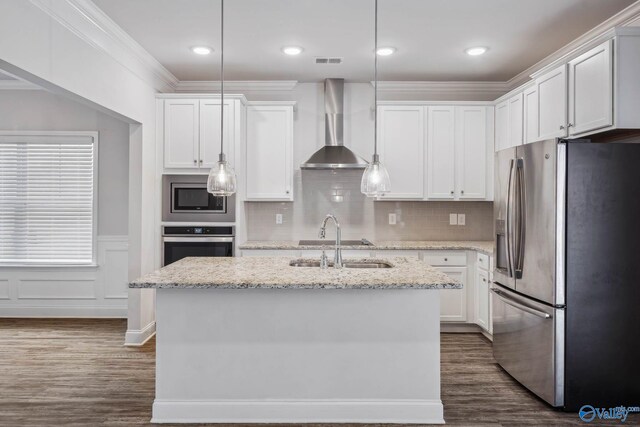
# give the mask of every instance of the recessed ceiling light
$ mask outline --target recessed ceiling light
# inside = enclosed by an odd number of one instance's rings
[[[380,47],[382,48],[378,48],[377,53],[378,55],[383,56],[388,56],[396,52],[396,48],[392,47]]]
[[[199,55],[207,55],[209,54],[214,50],[209,47],[205,46],[195,46],[191,48],[192,52],[193,52]]]
[[[472,47],[465,50],[466,53],[471,56],[476,56],[484,54],[488,49],[489,48],[483,47]]]
[[[296,46],[288,46],[282,48],[282,52],[286,54],[287,55],[293,56],[298,55],[303,51],[303,48]]]

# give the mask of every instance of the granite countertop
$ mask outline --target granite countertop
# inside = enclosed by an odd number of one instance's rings
[[[493,255],[494,245],[494,241],[379,241],[370,246],[348,246],[342,245],[342,250],[449,250],[474,250],[489,255]],[[311,245],[305,246],[299,245],[297,241],[248,241],[238,246],[242,250],[319,250],[324,247]],[[327,248],[331,248],[335,245],[333,240],[327,239]]]
[[[266,288],[273,289],[460,289],[463,285],[447,275],[436,270],[421,260],[402,257],[386,260],[377,259],[369,261],[390,263],[392,268],[369,269],[355,268],[330,269],[322,270],[318,267],[293,267],[289,264],[295,257],[188,257],[147,275],[129,284],[129,288],[205,288],[228,289]]]

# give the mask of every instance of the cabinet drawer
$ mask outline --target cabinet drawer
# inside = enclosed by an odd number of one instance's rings
[[[434,266],[466,266],[467,260],[466,253],[462,251],[439,251],[435,252],[429,251],[431,252],[423,252],[422,259],[428,264]]]
[[[488,255],[480,253],[477,253],[477,264],[478,268],[488,271],[490,267],[490,263],[489,259],[490,259]]]

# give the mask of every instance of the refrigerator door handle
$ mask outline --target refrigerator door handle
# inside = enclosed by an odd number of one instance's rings
[[[521,279],[523,275],[524,258],[526,230],[526,216],[525,218],[526,204],[525,179],[524,172],[524,159],[517,159],[516,168],[516,193],[517,195],[516,200],[517,216],[516,241],[515,270],[515,275],[516,279]]]
[[[489,289],[499,298],[505,303],[528,313],[544,319],[549,319],[553,317],[549,314],[538,310],[520,303],[512,299],[508,295],[501,291],[494,288]]]
[[[512,184],[514,168],[514,159],[510,159],[510,164],[507,194],[506,219],[506,244],[508,277],[514,277],[514,268],[512,232],[512,221],[511,214],[512,208],[511,204]]]

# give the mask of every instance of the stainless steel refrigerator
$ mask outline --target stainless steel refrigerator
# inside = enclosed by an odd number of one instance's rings
[[[494,280],[491,289],[494,358],[507,372],[528,389],[553,406],[574,411],[587,404],[597,407],[640,406],[640,143],[592,143],[587,140],[566,141],[553,139],[496,152],[494,217],[496,237]]]

